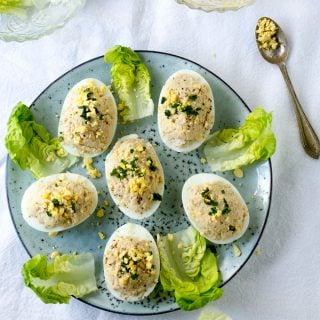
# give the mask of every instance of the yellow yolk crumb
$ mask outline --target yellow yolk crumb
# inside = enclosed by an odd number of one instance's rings
[[[236,168],[233,172],[234,176],[239,177],[237,178],[242,178],[244,175],[243,170],[239,168]]]
[[[49,237],[53,237],[57,236],[59,232],[49,232],[48,235]]]
[[[257,27],[256,32],[258,35],[257,39],[260,44],[260,48],[268,50],[272,49],[273,50],[277,48],[279,44],[276,36],[278,29],[274,22],[269,19],[265,18],[263,18],[259,23]]]
[[[104,209],[102,208],[101,208],[96,212],[96,216],[100,218],[104,217],[105,213]]]
[[[93,164],[93,159],[91,158],[84,158],[83,161],[83,167],[87,170],[87,174],[91,177],[93,178],[97,178],[101,177],[101,172],[94,167]]]
[[[99,231],[98,234],[99,238],[102,240],[106,238],[106,235],[102,232]]]

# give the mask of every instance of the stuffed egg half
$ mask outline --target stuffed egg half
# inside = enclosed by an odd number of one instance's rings
[[[189,152],[199,147],[205,140],[208,136],[213,126],[215,117],[214,100],[211,88],[207,81],[201,75],[194,71],[190,70],[180,70],[171,75],[167,80],[160,93],[158,111],[158,125],[160,137],[169,148],[179,152]]]
[[[229,182],[225,179],[217,175],[208,173],[202,173],[191,176],[185,183],[182,192],[182,200],[184,209],[192,225],[206,238],[210,241],[217,244],[226,244],[238,239],[245,233],[249,223],[249,213],[246,204],[237,189]]]
[[[164,188],[164,175],[162,167],[158,157],[154,149],[150,143],[134,134],[120,138],[114,146],[111,152],[107,155],[105,163],[106,178],[109,191],[112,198],[122,212],[131,218],[136,219],[142,219],[150,216],[156,211],[160,204],[163,196]]]
[[[160,270],[160,260],[157,246],[151,234],[142,226],[130,223],[127,223],[116,230],[111,236],[106,245],[104,253],[104,272],[107,289],[118,299],[131,302],[141,300],[149,295],[153,290],[158,282]]]
[[[71,228],[79,224],[88,218],[94,211],[97,205],[98,197],[95,186],[86,178],[80,175],[71,173],[61,173],[42,178],[31,184],[25,192],[22,199],[21,206],[22,215],[26,222],[33,228],[43,232],[57,232]]]
[[[69,92],[64,102],[59,123],[58,134],[65,149],[70,153],[77,156],[90,157],[94,157],[104,152],[110,144],[115,134],[117,123],[117,107],[113,96],[108,87],[100,81],[92,78],[88,78],[81,81],[74,86]]]

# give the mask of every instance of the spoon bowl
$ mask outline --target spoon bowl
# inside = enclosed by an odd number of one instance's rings
[[[289,76],[285,63],[288,57],[288,46],[286,37],[283,31],[277,23],[268,17],[263,17],[258,20],[255,33],[258,49],[262,56],[267,62],[278,65],[281,71],[293,101],[295,114],[297,119],[300,134],[301,142],[306,153],[312,158],[317,159],[320,157],[320,142],[306,115],[305,114],[296,94]],[[268,29],[264,29],[263,32],[268,40],[274,41],[274,37],[278,44],[275,49],[270,48],[270,49],[263,48],[258,39],[258,31],[260,23],[265,19],[269,22]],[[270,37],[268,33],[275,31],[277,32]],[[270,22],[276,26],[276,30],[271,27]],[[264,28],[266,26],[265,22]]]
[[[256,27],[256,34],[255,32],[257,45],[260,52],[264,59],[270,63],[275,64],[279,64],[286,61],[288,57],[288,49],[287,40],[285,35],[283,31],[277,23],[271,19],[267,17],[261,17],[258,21]],[[263,19],[265,19],[269,20],[275,24],[278,29],[276,35],[278,43],[278,47],[275,49],[265,49],[260,46],[258,39],[258,35],[257,31],[260,23]]]

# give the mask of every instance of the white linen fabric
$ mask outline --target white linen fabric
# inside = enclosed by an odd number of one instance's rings
[[[28,257],[14,229],[6,203],[5,182],[5,161],[6,153],[3,142],[6,129],[6,122],[12,108],[19,100],[29,103],[51,82],[63,73],[82,62],[102,54],[113,45],[120,44],[134,48],[162,51],[179,55],[195,61],[216,73],[235,89],[250,107],[261,105],[274,114],[273,128],[277,138],[277,150],[272,159],[274,179],[272,204],[269,220],[259,245],[260,255],[254,255],[236,277],[225,286],[225,293],[221,300],[212,303],[236,320],[320,319],[320,279],[319,274],[320,256],[319,252],[320,234],[320,161],[309,158],[301,147],[298,130],[290,98],[281,75],[277,67],[266,63],[260,56],[256,47],[254,33],[256,21],[262,16],[270,16],[278,22],[287,34],[290,50],[288,68],[300,100],[316,131],[320,135],[319,78],[320,67],[319,22],[320,5],[317,0],[299,1],[257,0],[255,4],[235,12],[217,13],[206,13],[177,4],[174,0],[115,0],[93,0],[88,2],[84,9],[63,28],[39,40],[22,43],[0,43],[1,66],[0,71],[0,117],[2,123],[0,127],[0,179],[1,183],[0,202],[0,319],[60,319],[98,319],[132,320],[140,317],[119,315],[99,310],[72,298],[70,305],[44,305],[29,288],[24,288],[20,274],[21,267]],[[197,319],[199,311],[187,313],[180,311],[172,313],[144,318],[145,319]]]

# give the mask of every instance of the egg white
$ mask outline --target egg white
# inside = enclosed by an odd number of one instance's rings
[[[225,244],[230,243],[238,239],[243,236],[247,229],[249,224],[249,213],[246,215],[241,231],[236,235],[227,239],[222,240],[218,240],[207,236],[203,234],[201,230],[198,227],[197,223],[193,219],[189,213],[187,209],[187,204],[188,200],[194,196],[190,192],[190,188],[194,186],[201,185],[207,183],[223,182],[225,185],[231,186],[232,190],[240,203],[244,204],[246,206],[245,202],[239,192],[230,182],[223,178],[215,174],[211,173],[200,173],[192,176],[185,182],[182,191],[182,199],[184,210],[189,220],[193,227],[199,231],[201,235],[211,242],[217,244]]]
[[[168,81],[177,76],[185,74],[191,77],[196,79],[200,84],[204,84],[208,88],[208,92],[209,96],[212,101],[211,117],[213,121],[212,124],[212,128],[214,123],[215,117],[215,110],[214,99],[211,87],[205,79],[198,73],[192,70],[184,69],[176,72],[171,75],[167,80],[162,89],[160,93],[158,105],[160,105],[162,97],[164,96],[168,89],[168,84],[167,86]],[[196,149],[201,146],[204,141],[206,140],[210,133],[211,128],[206,132],[204,138],[199,141],[195,141],[183,146],[177,146],[173,144],[168,140],[163,132],[161,124],[159,120],[160,118],[159,116],[160,110],[158,107],[158,126],[159,134],[162,140],[166,146],[173,150],[178,152],[187,153]],[[179,128],[176,129],[179,130]]]
[[[124,214],[133,219],[140,220],[149,217],[157,210],[161,203],[161,201],[154,201],[151,207],[143,212],[142,213],[136,212],[124,206],[119,205],[119,199],[114,195],[109,187],[108,186],[111,197],[115,203]],[[113,150],[111,150],[111,151],[107,156],[105,162],[105,169],[106,175],[107,185],[109,185],[110,173],[113,169],[111,161],[109,160],[112,154]],[[130,134],[119,139],[118,141],[121,141],[131,139],[136,139],[140,137],[136,134]],[[163,196],[164,190],[164,180],[163,182],[159,184],[158,189],[156,192]],[[162,165],[156,153],[156,158],[160,165],[158,169],[162,171],[162,174],[164,177]],[[152,145],[148,142],[146,140],[146,144],[153,149]]]
[[[22,215],[25,221],[33,228],[39,231],[44,232],[57,232],[65,230],[72,228],[86,220],[94,211],[98,203],[98,196],[97,191],[94,185],[86,178],[80,175],[72,173],[62,173],[60,174],[56,174],[41,178],[30,185],[26,190],[22,198],[21,205],[21,209]],[[68,180],[75,183],[83,183],[93,196],[92,205],[86,216],[76,224],[67,227],[59,226],[52,228],[47,228],[38,221],[37,218],[29,216],[30,211],[33,212],[33,206],[38,197],[42,197],[39,193],[38,185],[43,181],[52,182],[59,181],[57,180],[63,176]],[[40,191],[45,192],[45,189]]]
[[[111,110],[110,112],[116,115],[114,121],[111,122],[111,134],[108,138],[107,142],[104,149],[102,151],[94,153],[80,154],[77,150],[74,145],[70,144],[66,144],[63,140],[62,144],[65,150],[69,153],[76,156],[81,156],[85,158],[88,157],[95,157],[103,153],[108,148],[112,141],[116,131],[117,123],[117,106],[114,98],[108,86],[104,94],[108,97],[110,97],[112,102],[109,106]],[[75,84],[70,90],[65,99],[62,109],[59,124],[58,130],[59,134],[61,131],[60,127],[61,121],[66,115],[71,102],[78,94],[78,89],[84,86],[88,85],[89,82],[93,81],[96,86],[100,87],[106,84],[95,78],[86,78]]]
[[[105,248],[104,255],[104,260],[108,250],[109,250],[112,243],[115,240],[119,237],[132,237],[138,240],[150,241],[151,248],[154,259],[154,263],[156,272],[156,278],[158,282],[160,271],[160,259],[158,249],[156,243],[154,239],[148,230],[141,226],[136,224],[128,223],[123,225],[114,231],[107,243]],[[147,288],[143,296],[141,297],[131,296],[127,297],[123,297],[120,292],[112,288],[111,283],[111,279],[106,271],[105,264],[104,265],[104,272],[105,280],[107,288],[113,296],[120,300],[131,302],[142,300],[146,297],[151,294],[155,287],[156,283]]]

